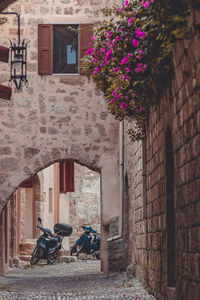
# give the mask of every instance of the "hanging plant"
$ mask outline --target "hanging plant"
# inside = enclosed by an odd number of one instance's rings
[[[89,48],[83,62],[83,69],[86,75],[91,76],[98,88],[102,90],[105,96],[108,110],[120,121],[126,117],[136,118],[136,127],[128,132],[133,140],[140,140],[143,136],[144,130],[150,111],[150,107],[156,103],[160,97],[173,69],[171,55],[171,51],[178,39],[182,39],[188,31],[186,20],[189,10],[179,5],[174,7],[170,6],[169,2],[165,0],[136,0],[132,1],[126,1],[123,6],[104,10],[105,16],[111,18],[105,21],[97,28],[94,35],[91,40]]]

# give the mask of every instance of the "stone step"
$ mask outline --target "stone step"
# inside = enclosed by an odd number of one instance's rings
[[[30,262],[31,256],[32,255],[20,255],[19,258],[21,261],[25,261]]]
[[[24,255],[25,253],[25,255],[29,255],[32,254],[33,250],[35,249],[36,243],[36,242],[32,243],[26,243],[20,244],[20,253]]]

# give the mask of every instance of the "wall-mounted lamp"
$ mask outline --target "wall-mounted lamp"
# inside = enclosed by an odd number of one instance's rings
[[[0,12],[0,14],[7,15],[16,15],[18,19],[18,41],[17,45],[15,42],[10,41],[11,46],[10,47],[11,54],[10,67],[10,81],[12,84],[12,80],[13,81],[17,89],[20,90],[22,86],[28,82],[27,77],[27,42],[26,44],[24,39],[22,43],[21,44],[20,33],[20,16],[18,13],[14,12]]]

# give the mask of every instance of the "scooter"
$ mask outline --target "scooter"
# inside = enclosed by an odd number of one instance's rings
[[[74,245],[71,250],[71,256],[76,256],[78,257],[80,253],[91,254],[92,254],[94,258],[100,259],[100,235],[91,227],[87,225],[82,225],[81,228],[83,228],[84,232],[79,239],[77,239],[75,244]]]
[[[71,226],[66,224],[60,223],[55,224],[54,227],[54,234],[52,234],[51,230],[43,227],[41,218],[38,218],[38,220],[42,226],[35,226],[40,229],[43,233],[37,240],[37,244],[33,252],[31,257],[30,264],[33,265],[37,264],[40,259],[46,259],[48,264],[53,264],[55,261],[59,253],[59,251],[62,247],[62,241],[65,236],[70,236],[73,230]]]

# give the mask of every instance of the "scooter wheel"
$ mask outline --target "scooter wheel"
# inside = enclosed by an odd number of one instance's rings
[[[50,257],[47,261],[47,263],[51,265],[54,264],[54,263],[56,259],[56,257]]]
[[[77,256],[78,259],[79,254],[82,250],[82,245],[78,244],[76,244],[72,247],[71,252],[71,256]]]
[[[42,258],[43,254],[43,249],[40,247],[36,246],[32,254],[30,262],[31,265],[34,265]]]

